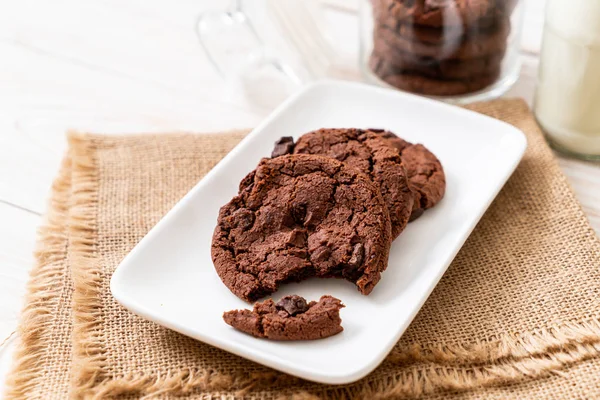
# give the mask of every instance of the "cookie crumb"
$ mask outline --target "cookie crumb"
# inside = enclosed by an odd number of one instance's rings
[[[339,299],[329,295],[322,296],[318,302],[313,301],[309,303],[302,297],[297,295],[285,296],[276,303],[270,299],[255,304],[253,311],[248,309],[227,311],[223,314],[223,318],[226,323],[234,328],[259,338],[284,341],[301,340],[313,340],[325,338],[340,333],[343,329],[339,313],[341,308],[345,307]]]

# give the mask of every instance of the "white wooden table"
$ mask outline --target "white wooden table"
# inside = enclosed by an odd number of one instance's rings
[[[0,1],[0,343],[15,330],[29,269],[32,264],[36,227],[41,223],[50,185],[66,146],[63,132],[70,128],[97,132],[190,131],[209,131],[254,126],[270,111],[266,108],[230,100],[223,95],[225,84],[212,68],[199,46],[193,30],[194,21],[201,10],[215,6],[215,0],[180,0],[176,2],[165,0],[33,0],[13,1]],[[523,44],[523,66],[520,79],[508,95],[524,97],[529,103],[533,96],[543,21],[544,0],[530,0],[526,5],[525,34]],[[596,231],[600,232],[600,166],[561,158],[561,164]],[[0,394],[15,340],[13,336],[0,350]],[[353,26],[348,26],[348,37],[354,37]],[[338,1],[346,7],[351,1]],[[354,75],[360,77],[356,67]]]

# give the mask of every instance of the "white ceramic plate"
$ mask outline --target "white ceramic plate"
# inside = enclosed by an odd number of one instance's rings
[[[519,162],[526,147],[526,139],[519,130],[503,122],[456,107],[395,91],[351,83],[326,82],[312,85],[283,104],[232,151],[166,215],[120,264],[111,281],[111,292],[119,302],[134,313],[179,332],[238,355],[296,376],[323,383],[340,384],[355,381],[368,374],[383,360],[413,319],[481,217]],[[312,300],[328,293],[342,300],[346,306],[341,312],[344,330],[341,334],[322,340],[299,342],[279,342],[257,339],[237,331],[222,322],[222,313],[226,310],[250,307],[224,287],[215,271],[211,259],[211,238],[220,207],[236,195],[239,181],[256,166],[262,156],[269,156],[274,141],[283,135],[298,136],[305,132],[324,127],[386,128],[413,142],[423,143],[439,157],[445,169],[447,180],[446,198],[410,225],[392,245],[388,267],[370,296],[362,296],[351,283],[336,279],[315,279],[287,285],[274,294],[275,299],[288,294],[298,294]]]

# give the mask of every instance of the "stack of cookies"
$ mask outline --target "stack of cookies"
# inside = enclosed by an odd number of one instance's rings
[[[448,96],[465,94],[481,90],[495,82],[499,77],[510,31],[510,15],[517,0],[371,0],[373,7],[374,26],[373,35],[373,49],[369,62],[370,69],[385,82],[400,89],[427,95]]]
[[[248,302],[254,302],[277,291],[280,285],[313,277],[345,279],[355,284],[360,293],[367,295],[373,290],[387,267],[389,250],[393,240],[400,235],[408,223],[439,202],[445,193],[445,175],[439,160],[424,146],[407,142],[388,131],[373,129],[323,129],[303,134],[295,144],[291,137],[283,137],[277,142],[270,158],[263,159],[240,183],[238,195],[221,208],[212,241],[212,257],[215,268],[222,281],[235,295]],[[311,304],[298,297],[255,304],[254,311],[244,310],[225,313],[224,318],[227,323],[254,336],[287,340],[322,338],[340,331],[339,309],[343,306],[339,300],[327,297]],[[279,328],[289,327],[289,332],[271,331],[273,323]],[[298,335],[299,326],[313,324],[302,327],[303,335]]]

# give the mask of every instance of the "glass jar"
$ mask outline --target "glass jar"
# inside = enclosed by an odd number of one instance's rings
[[[361,44],[360,55],[361,68],[369,81],[402,90],[456,102],[467,102],[499,96],[511,87],[518,77],[520,67],[519,54],[523,7],[518,0],[481,0],[468,2],[464,0],[361,0],[360,19]]]
[[[554,148],[581,158],[600,160],[600,0],[549,0],[547,6],[542,48],[539,67],[538,82],[534,104],[534,112],[550,143]]]

